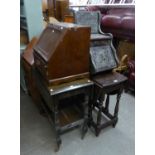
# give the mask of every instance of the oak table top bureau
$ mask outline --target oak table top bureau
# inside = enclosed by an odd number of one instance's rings
[[[42,97],[43,101],[42,105],[53,125],[55,130],[57,146],[58,151],[60,146],[61,142],[60,135],[66,131],[71,129],[77,126],[81,126],[82,130],[82,136],[83,138],[87,130],[88,114],[88,104],[90,104],[93,85],[93,83],[89,78],[89,47],[90,31],[90,27],[86,26],[79,25],[66,23],[58,23],[54,24],[49,24],[45,30],[42,33],[38,41],[34,47],[34,61],[36,70],[35,75],[37,83],[38,88]],[[63,113],[63,119],[65,118],[69,120],[72,118],[67,116],[64,112],[66,110],[65,105],[67,101],[71,98],[78,98],[79,95],[82,95],[82,100],[78,102],[74,100],[71,102],[75,102],[74,107],[78,111],[80,116],[77,120],[73,120],[65,124],[61,120]],[[69,103],[69,108],[71,107],[71,103]]]

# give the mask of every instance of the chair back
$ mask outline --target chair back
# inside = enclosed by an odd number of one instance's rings
[[[95,34],[99,33],[100,21],[101,17],[100,19],[101,16],[99,11],[95,11],[91,12],[92,11],[85,11],[81,10],[79,11],[74,11],[74,15],[75,23],[77,24],[90,26],[91,28],[91,34]]]

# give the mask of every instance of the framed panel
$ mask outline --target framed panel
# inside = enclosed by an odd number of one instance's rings
[[[93,73],[97,73],[109,70],[111,70],[116,67],[117,67],[116,59],[115,58],[111,48],[109,45],[105,45],[103,46],[95,46],[90,48],[91,65],[91,72]]]

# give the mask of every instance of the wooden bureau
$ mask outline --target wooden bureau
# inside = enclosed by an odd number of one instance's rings
[[[36,44],[34,48],[34,55],[35,65],[37,69],[41,74],[47,85],[47,86],[52,85],[56,85],[64,82],[68,82],[82,78],[89,77],[89,49],[90,31],[90,27],[84,26],[68,23],[56,23],[54,24],[49,24],[45,30],[44,30]]]

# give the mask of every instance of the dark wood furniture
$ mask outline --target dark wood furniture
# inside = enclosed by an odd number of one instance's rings
[[[126,82],[127,82],[127,78],[119,73],[113,72],[112,70],[118,66],[117,56],[114,49],[114,51],[113,52],[113,48],[109,42],[101,40],[97,40],[94,42],[93,40],[91,43],[90,53],[91,61],[91,79],[94,83],[94,95],[93,104],[90,108],[90,117],[91,115],[90,123],[89,125],[94,127],[95,128],[96,136],[98,136],[101,130],[102,129],[112,124],[115,128],[115,126],[118,120],[118,116],[119,102],[121,95],[122,92]],[[110,95],[117,95],[116,104],[115,108],[114,109],[114,114],[110,114],[108,109],[109,105],[109,101]],[[95,121],[93,120],[92,115],[92,111],[96,108],[98,109],[97,120]],[[108,120],[105,122],[101,122],[101,117],[104,116],[108,117]],[[104,107],[103,102],[106,102]],[[104,97],[107,96],[106,98]]]
[[[113,73],[112,70],[118,66],[119,62],[116,53],[116,51],[113,45],[112,41],[113,37],[112,34],[108,33],[103,33],[100,28],[100,21],[101,19],[100,12],[96,11],[92,12],[88,11],[75,11],[74,14],[75,19],[75,23],[81,24],[88,25],[91,27],[90,48],[90,56],[91,60],[90,63],[91,79],[94,83],[94,88],[93,105],[91,105],[89,112],[90,119],[89,126],[93,126],[95,128],[96,136],[98,136],[102,128],[112,125],[115,126],[117,122],[118,118],[118,110],[120,97],[123,89],[127,80],[127,78],[122,75],[118,73]],[[117,98],[114,115],[110,114],[108,109],[109,105],[109,99],[110,95],[113,95],[116,94]],[[97,120],[95,121],[92,115],[92,112],[96,109],[98,110],[97,115]],[[109,118],[107,121],[102,123],[101,120],[102,114]],[[105,108],[103,104],[105,100],[105,95],[107,95]]]
[[[64,21],[64,18],[67,13],[68,15],[69,9],[69,0],[56,0],[56,19],[60,21]]]
[[[38,90],[36,84],[34,73],[34,69],[35,69],[34,65],[33,48],[35,45],[38,39],[39,38],[34,37],[27,46],[25,50],[22,55],[22,59],[21,60],[24,71],[24,76],[25,80],[29,95],[31,96],[33,101],[36,105],[38,108],[41,114],[43,111],[41,107],[41,98]]]
[[[54,128],[55,132],[57,146],[55,151],[58,151],[61,143],[61,140],[60,135],[67,131],[68,131],[78,126],[82,127],[81,128],[81,135],[83,139],[87,131],[88,118],[91,118],[89,117],[90,111],[88,114],[88,107],[90,107],[92,103],[91,102],[92,99],[91,96],[93,88],[93,82],[86,78],[70,82],[52,86],[47,87],[43,80],[42,79],[41,75],[36,70],[36,79],[38,88],[44,101],[43,103],[42,101],[42,107],[43,107],[45,112],[46,112],[49,119]],[[75,116],[71,116],[71,112],[72,114],[75,109],[72,109],[69,113],[66,109],[65,102],[65,100],[75,97],[77,100],[77,95],[82,95],[84,96],[82,101],[78,102],[77,105],[73,104],[75,105],[77,110],[78,106],[79,108],[78,113],[76,118],[72,118]],[[70,104],[67,108],[71,108]],[[61,106],[63,107],[61,110]],[[73,102],[73,100],[70,101]]]
[[[90,121],[91,122],[90,124],[95,128],[96,136],[98,136],[101,130],[102,129],[110,125],[112,125],[114,128],[118,120],[118,115],[120,98],[123,90],[126,84],[127,80],[128,79],[124,76],[116,72],[109,72],[107,73],[103,73],[92,77],[92,81],[93,81],[95,85],[94,94],[93,104],[90,111],[91,112],[90,116],[92,116],[92,112],[96,106],[98,111],[97,114],[97,119],[95,122],[92,118]],[[111,114],[109,111],[109,103],[110,95],[117,95],[116,100],[116,104],[114,110],[114,114]],[[105,116],[108,118],[106,122],[102,123],[101,118],[103,117],[101,116]]]
[[[124,76],[118,73],[114,72],[111,71],[118,66],[118,61],[117,56],[115,51],[111,45],[107,40],[103,41],[104,40],[96,40],[91,42],[90,54],[91,60],[91,79],[94,83],[94,95],[93,104],[91,108],[90,106],[90,117],[91,115],[92,116],[92,112],[96,107],[98,110],[97,119],[95,122],[92,117],[91,118],[90,125],[91,127],[92,125],[95,129],[96,136],[98,136],[101,130],[102,129],[112,124],[115,128],[115,126],[118,120],[118,116],[119,102],[123,89],[127,80],[128,79]],[[110,95],[117,95],[116,104],[114,111],[114,115],[110,114],[108,109],[109,105],[109,101]],[[108,120],[105,122],[101,122],[101,117],[104,116],[108,117]],[[107,102],[105,106],[104,107],[103,102]],[[104,97],[107,96],[107,98]]]
[[[88,114],[88,104],[90,100],[93,83],[89,79],[89,47],[90,31],[90,27],[73,24],[65,23],[56,23],[54,24],[49,24],[46,28],[41,35],[34,48],[34,59],[36,70],[36,76],[37,86],[44,102],[42,106],[47,113],[54,127],[55,131],[57,146],[57,151],[59,148],[61,143],[60,134],[71,129],[76,126],[82,126],[82,136],[83,138],[87,130]],[[80,117],[78,120],[73,119],[67,116],[66,112],[66,106],[65,102],[73,98],[77,98],[78,95],[82,95],[83,100],[81,100],[76,104],[79,109]],[[72,103],[68,103],[68,108],[71,108]],[[78,102],[74,100],[70,102]],[[68,121],[63,120],[66,118]],[[75,111],[74,109],[71,113]]]
[[[35,65],[42,75],[43,78],[47,85],[54,85],[59,84],[65,82],[70,82],[70,81],[82,78],[89,77],[89,45],[90,31],[90,27],[86,26],[84,26],[68,23],[56,23],[54,24],[49,24],[43,32],[40,37],[34,48],[34,55]]]
[[[53,16],[56,17],[56,0],[47,0],[48,12],[49,17]]]

